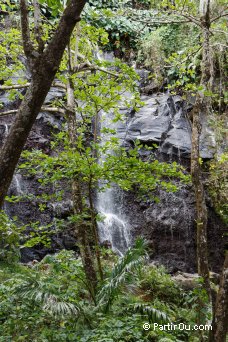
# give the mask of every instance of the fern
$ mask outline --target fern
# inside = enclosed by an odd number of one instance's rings
[[[140,303],[135,303],[137,304],[133,304],[132,307],[134,312],[139,313],[143,316],[147,316],[148,319],[150,323],[154,323],[154,322],[162,324],[165,323],[170,322],[170,320],[167,315],[167,314],[161,311],[147,305]]]
[[[38,304],[41,304],[44,311],[46,311],[55,316],[78,315],[82,309],[78,306],[62,299],[60,294],[53,293],[55,289],[51,288],[50,283],[41,280],[37,280],[37,273],[35,277],[31,277],[26,279],[16,288],[15,292],[20,296],[29,300],[33,301]]]
[[[96,307],[90,306],[89,312],[101,311],[107,312],[110,308],[114,300],[124,291],[126,291],[127,286],[132,284],[131,283],[136,270],[139,270],[141,265],[145,262],[146,252],[146,245],[143,239],[138,239],[133,247],[129,249],[123,257],[119,259],[110,276],[97,294],[96,299],[97,304]],[[42,309],[56,316],[74,315],[78,316],[81,314],[87,316],[84,309],[80,306],[72,303],[64,299],[60,288],[55,286],[49,279],[42,279],[39,272],[34,270],[33,274],[25,278],[20,285],[16,287],[16,292],[22,297],[42,305]]]
[[[116,299],[121,292],[123,285],[130,281],[132,277],[133,273],[132,272],[138,269],[145,261],[145,256],[146,244],[142,238],[136,240],[134,247],[129,249],[123,257],[119,259],[118,263],[115,265],[111,275],[106,281],[106,283],[98,293],[97,295],[98,303],[98,307],[103,307],[105,313],[109,310],[112,304],[114,299]]]
[[[54,295],[52,295],[50,294],[47,298],[43,305],[43,310],[46,311],[50,312],[53,315],[57,316],[75,315],[79,315],[80,311],[79,307],[71,303],[64,301],[60,301],[59,298]]]

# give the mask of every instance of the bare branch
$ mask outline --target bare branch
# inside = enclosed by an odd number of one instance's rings
[[[22,85],[20,84],[21,85],[17,84],[18,85],[4,86],[5,85],[1,86],[0,85],[0,90],[4,91],[7,90],[19,89],[23,89],[29,87],[30,83],[27,83]]]
[[[44,112],[59,113],[63,115],[65,115],[65,110],[61,108],[57,107],[47,107],[43,106],[42,108],[41,106],[41,111],[39,112]],[[15,114],[19,111],[15,109],[16,110],[10,110],[2,112],[0,112],[0,117],[3,116]]]
[[[66,85],[64,83],[58,82],[53,82],[52,87],[60,88],[66,90]]]
[[[28,15],[28,5],[27,0],[20,0],[21,19],[22,37],[23,47],[25,54],[28,59],[29,62],[31,62],[31,58],[35,56],[34,55],[35,50],[31,41],[29,24]]]
[[[79,73],[79,72],[91,70],[91,71],[96,70],[100,71],[115,77],[119,77],[119,75],[104,68],[100,67],[97,66],[92,64],[88,61],[87,62],[76,65],[73,69],[73,73]]]
[[[159,21],[160,20],[152,21],[147,21],[149,22],[144,21],[140,21],[140,22],[145,23],[149,23],[147,24],[151,23],[151,25],[154,24],[168,25],[171,24],[178,24],[189,23],[190,21],[190,19],[185,19],[187,20],[166,20],[168,21],[163,20]]]
[[[0,116],[4,116],[14,114],[16,114],[18,110],[7,110],[9,111],[0,112]]]
[[[88,60],[87,61],[85,56],[78,52],[78,57],[82,59],[82,60],[86,60],[85,62],[77,65],[73,68],[73,73],[78,73],[83,71],[94,70],[98,70],[100,71],[108,74],[115,77],[119,77],[119,75],[104,68],[91,64]],[[72,52],[74,52],[73,50]]]
[[[63,115],[65,115],[65,110],[63,108],[55,107],[48,107],[42,106],[41,108],[41,112],[48,112],[55,113],[59,113]]]
[[[165,19],[157,20],[150,20],[152,19],[145,20],[141,20],[137,18],[135,19],[138,23],[139,22],[143,24],[152,25],[150,26],[155,25],[163,25],[176,24],[180,24],[189,23],[190,21],[190,19],[182,20],[163,20]]]
[[[176,10],[171,10],[175,13],[187,19],[192,22],[198,26],[202,27],[201,26],[201,23],[199,19],[194,16],[184,12]]]
[[[119,77],[121,75],[112,72],[104,68],[99,67],[95,66],[92,66],[92,70],[98,70],[105,73],[115,77]]]
[[[220,19],[220,18],[228,16],[228,13],[219,13],[221,14],[217,16],[213,18],[212,17],[211,23],[212,23]]]
[[[9,90],[18,89],[28,88],[30,85],[30,83],[27,83],[23,85],[16,84],[11,86],[0,86],[0,91],[5,91]],[[66,85],[62,83],[58,82],[53,82],[52,87],[60,88],[66,90]]]
[[[84,71],[85,69],[89,70],[87,69],[90,68],[92,66],[90,62],[88,61],[85,62],[80,64],[75,65],[73,69],[73,73],[77,73],[81,71]]]

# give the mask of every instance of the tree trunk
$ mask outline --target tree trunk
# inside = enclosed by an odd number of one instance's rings
[[[193,111],[192,139],[191,167],[192,182],[195,190],[196,209],[197,237],[197,259],[198,271],[199,275],[203,278],[204,282],[204,286],[206,290],[210,299],[210,289],[209,268],[208,261],[207,238],[207,209],[206,205],[204,188],[202,176],[201,166],[199,160],[199,145],[201,130],[201,117],[204,111],[206,110],[203,104],[203,98],[198,95],[196,101]]]
[[[87,0],[71,0],[64,12],[59,24],[53,37],[44,52],[36,57],[31,65],[32,81],[21,104],[6,140],[2,148],[0,156],[0,209],[3,205],[4,199],[6,195],[22,151],[32,127],[50,88],[61,61],[65,49],[70,39],[70,37],[75,25],[80,19],[81,12]]]
[[[198,93],[196,99],[196,103],[193,110],[192,141],[191,168],[192,180],[195,192],[196,208],[197,238],[197,256],[198,272],[204,281],[204,287],[207,292],[209,299],[211,299],[211,295],[209,275],[209,269],[207,245],[207,211],[202,173],[200,162],[199,146],[200,142],[200,137],[202,129],[201,123],[204,116],[208,116],[210,109],[210,100],[202,93]],[[201,78],[201,84],[204,88],[204,90],[209,90],[209,84],[211,76],[210,44],[210,31],[209,33],[210,25],[210,0],[200,0],[200,10],[199,8],[201,25],[202,28],[201,33],[203,41],[202,46]]]
[[[97,280],[96,271],[94,265],[94,254],[91,249],[91,237],[92,233],[90,224],[86,223],[83,217],[84,210],[80,178],[77,174],[72,181],[72,196],[73,202],[74,214],[81,217],[75,225],[76,235],[78,239],[79,243],[80,252],[89,288],[91,296],[95,299],[95,291]],[[69,75],[67,86],[67,106],[66,115],[68,127],[68,133],[69,137],[70,145],[72,149],[76,148],[77,139],[76,135],[77,133],[77,129],[75,109],[74,87]],[[68,58],[70,59],[70,53]],[[69,69],[69,74],[71,71]]]
[[[228,330],[228,251],[226,254],[223,270],[221,276],[219,290],[217,296],[216,304],[216,308],[214,317],[210,339],[210,342],[225,342]]]
[[[98,229],[95,211],[93,198],[92,193],[92,192],[91,177],[88,186],[88,193],[90,208],[91,223],[93,232],[94,241],[94,245],[96,254],[98,269],[101,281],[102,279],[103,281],[103,272],[102,268],[100,251],[99,246],[99,242]]]
[[[200,17],[201,25],[202,47],[202,52],[201,73],[201,85],[203,85],[205,89],[206,90],[212,90],[213,86],[213,80],[214,76],[213,63],[212,53],[210,45],[210,28],[211,24],[210,19],[210,0],[201,0],[201,19]]]

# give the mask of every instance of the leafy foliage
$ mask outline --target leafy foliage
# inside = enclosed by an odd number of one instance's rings
[[[138,63],[143,64],[153,71],[153,78],[158,84],[162,84],[166,78],[169,83],[169,88],[174,89],[182,88],[185,86],[187,90],[191,89],[190,85],[195,83],[198,69],[200,61],[199,56],[200,48],[198,44],[199,42],[199,31],[197,27],[192,27],[188,25],[170,24],[171,25],[162,26],[153,31],[148,35],[142,37],[140,48],[138,54]],[[191,41],[186,38],[187,32],[191,31]]]
[[[131,1],[90,0],[83,16],[78,45],[79,54],[71,52],[78,61],[92,63],[92,70],[72,75],[71,80],[74,84],[75,110],[77,117],[77,143],[72,147],[64,125],[58,134],[54,135],[50,154],[40,150],[25,152],[21,169],[37,177],[43,194],[34,199],[42,212],[46,207],[69,195],[71,181],[78,175],[85,191],[83,201],[86,208],[82,215],[70,215],[67,221],[54,221],[45,228],[33,222],[34,234],[24,246],[30,247],[40,243],[47,245],[50,241],[49,232],[54,224],[62,229],[84,220],[91,222],[91,212],[87,207],[89,191],[102,191],[114,183],[127,191],[136,189],[138,193],[152,197],[154,189],[161,187],[168,191],[176,191],[175,178],[187,183],[189,179],[178,164],[160,163],[152,157],[144,162],[139,158],[140,142],[136,142],[135,147],[127,151],[121,147],[113,129],[107,126],[101,132],[106,142],[91,136],[91,128],[101,113],[113,113],[112,123],[123,120],[120,107],[131,108],[136,111],[142,105],[137,90],[138,77],[132,68],[116,59],[113,63],[103,61],[100,57],[99,45],[108,50],[114,50],[116,54],[127,59],[134,57],[134,51],[139,50],[139,62],[152,70],[153,76],[159,82],[168,77],[169,89],[191,92],[197,90],[200,49],[199,30],[187,24],[154,24],[153,20],[178,19],[171,11],[185,11],[198,16],[198,1],[155,1],[140,0],[134,1],[134,9]],[[0,341],[92,341],[117,341],[192,341],[195,337],[194,332],[143,331],[142,326],[145,321],[162,323],[170,321],[195,324],[197,317],[197,302],[205,299],[205,293],[199,289],[185,295],[162,268],[156,268],[146,265],[145,243],[141,240],[114,264],[117,257],[110,252],[103,255],[104,279],[97,284],[97,291],[92,301],[89,294],[89,287],[81,259],[76,257],[73,252],[63,251],[54,256],[46,256],[39,264],[24,266],[13,263],[18,257],[21,228],[2,212],[0,218],[0,267],[0,316],[1,332]],[[20,34],[16,20],[13,27],[0,31],[0,76],[2,84],[10,86],[16,80],[19,85],[27,82]],[[227,221],[226,170],[227,157],[223,154],[220,159],[212,161],[210,166],[209,189],[217,210]],[[225,54],[222,45],[226,44],[225,36],[222,32],[223,41],[219,41],[217,30],[225,30],[224,21],[212,25],[213,34],[212,41],[216,64],[219,70],[220,88],[224,84]],[[51,14],[51,25],[45,23],[43,34],[47,39],[55,26],[55,21],[66,5],[66,0],[41,1],[44,20]],[[66,52],[57,77],[64,85],[70,80],[67,69],[69,57]],[[23,98],[23,93],[13,90],[6,93],[11,100]],[[64,110],[67,101],[63,98],[52,103]],[[219,102],[220,111],[226,94],[220,89]],[[215,1],[219,6],[213,8],[215,16],[225,1]],[[15,10],[8,1],[1,8],[8,11]],[[45,186],[53,184],[54,192],[46,193]],[[78,38],[73,34],[70,45],[75,46]],[[154,12],[154,8],[162,9],[163,15]],[[105,156],[103,162],[97,163],[101,155]],[[104,135],[113,134],[108,141]],[[124,96],[129,91],[133,97]],[[27,193],[27,199],[31,199],[31,195]],[[13,196],[9,201],[17,201]],[[3,260],[11,263],[6,265]]]
[[[133,271],[139,269],[144,261],[145,249],[145,245],[143,239],[138,239],[135,244],[133,248],[128,250],[125,254],[114,267],[110,277],[100,290],[97,295],[99,306],[103,306],[106,313],[111,305],[114,299],[116,300],[120,291],[124,284],[132,280],[132,276],[134,275]]]
[[[53,138],[51,150],[45,153],[40,150],[27,151],[23,153],[24,161],[20,166],[23,171],[37,177],[40,184],[40,193],[43,188],[43,193],[34,199],[42,212],[52,203],[55,203],[68,196],[72,182],[76,175],[84,188],[83,195],[83,203],[88,203],[88,197],[91,191],[102,191],[114,183],[124,190],[132,190],[137,188],[139,195],[147,195],[153,198],[153,192],[158,186],[168,191],[176,191],[175,179],[179,178],[182,182],[188,182],[189,178],[183,171],[182,167],[177,164],[160,163],[152,157],[144,163],[139,156],[140,143],[136,142],[135,147],[128,151],[120,146],[119,142],[115,135],[115,129],[112,128],[113,124],[124,119],[120,108],[133,108],[137,111],[142,104],[137,91],[137,84],[138,76],[132,68],[116,59],[113,63],[97,59],[93,52],[98,40],[105,41],[104,31],[100,29],[92,29],[89,25],[83,24],[81,31],[79,50],[88,60],[99,68],[95,73],[76,74],[72,75],[71,79],[75,87],[74,94],[76,105],[75,109],[77,118],[77,139],[73,147],[70,142],[68,133],[64,128],[57,134]],[[67,225],[78,223],[82,219],[88,220],[91,216],[91,212],[86,204],[85,209],[81,217],[77,215],[69,215]],[[58,77],[61,82],[67,83],[67,76],[64,72],[67,62],[67,55],[64,56]],[[100,120],[108,120],[99,137],[99,130],[98,123],[94,128],[94,123]],[[113,75],[108,72],[102,72],[101,68],[117,72]],[[62,100],[56,103],[64,109],[65,105]],[[54,191],[46,193],[46,186]],[[112,113],[112,118],[107,119],[108,113]],[[91,126],[94,131],[94,137],[91,136]],[[125,96],[127,92],[131,93],[131,97]],[[34,243],[39,236],[33,236]],[[76,42],[73,38],[72,45]],[[65,188],[61,187],[64,182]],[[88,42],[88,35],[91,40]]]
[[[20,240],[21,234],[24,228],[22,227],[18,227],[18,225],[12,220],[10,220],[4,211],[0,211],[0,259],[1,261],[5,261],[12,262],[18,260],[19,256],[20,256],[19,247]]]
[[[169,320],[166,314],[147,305],[142,304],[140,303],[136,303],[138,304],[134,304],[133,309],[135,312],[139,312],[142,315],[147,317],[149,321],[149,322],[153,323],[156,322],[161,324],[163,323],[167,323]]]
[[[143,296],[147,297],[151,299],[153,298],[157,298],[161,301],[168,303],[172,303],[175,302],[179,297],[179,302],[181,299],[181,292],[180,290],[174,282],[169,274],[167,274],[164,267],[159,267],[159,268],[155,266],[150,268],[142,279],[140,285],[143,290]]]
[[[13,340],[17,342],[25,340],[32,341],[79,341],[83,342],[104,341],[131,341],[135,342],[142,341],[150,341],[152,337],[157,340],[167,337],[173,339],[173,332],[176,340],[184,340],[188,338],[180,332],[156,331],[144,331],[142,326],[146,321],[159,323],[179,320],[183,323],[183,317],[188,324],[194,323],[195,316],[191,309],[192,303],[191,298],[196,299],[196,294],[189,294],[186,303],[186,309],[176,305],[172,305],[172,309],[159,298],[165,298],[168,284],[165,270],[155,271],[160,274],[159,283],[161,288],[159,297],[156,291],[152,300],[143,300],[140,290],[144,278],[149,271],[151,275],[151,267],[145,265],[145,243],[139,239],[128,253],[114,264],[112,259],[107,260],[103,259],[105,266],[105,280],[99,284],[96,303],[92,302],[89,296],[83,267],[80,259],[76,259],[74,253],[69,251],[63,251],[53,256],[47,255],[42,261],[31,266],[23,266],[19,265],[9,266],[1,263],[0,277],[1,281],[0,290],[0,314],[1,334],[0,341]],[[109,300],[109,311],[104,310],[104,306],[99,303],[105,303]],[[117,291],[119,295],[114,298],[111,294]],[[176,287],[170,280],[169,287]],[[173,296],[179,296],[177,292],[173,292]],[[178,303],[178,298],[172,301]],[[113,300],[110,302],[110,294]]]
[[[93,312],[96,309],[91,306],[86,298],[85,278],[81,262],[75,259],[72,252],[62,252],[54,257],[48,256],[39,264],[30,269],[25,270],[20,274],[15,274],[12,279],[6,279],[4,284],[1,288],[1,318],[3,321],[3,331],[15,334],[18,338],[18,342],[24,336],[25,338],[27,327],[31,328],[30,324],[36,325],[31,330],[31,338],[37,334],[36,330],[38,327],[42,337],[48,337],[45,327],[47,317],[51,314],[56,323],[63,321],[65,322],[72,317],[82,316],[83,321],[83,315],[87,315],[88,309],[83,305],[90,305]],[[18,302],[16,311],[20,310],[18,316],[17,328],[15,329],[15,322],[12,324],[9,323],[14,320],[14,312],[7,319],[4,313],[10,303],[5,295],[6,291],[11,291],[11,298],[12,304]],[[25,324],[27,315],[30,315],[30,320]],[[81,299],[85,296],[84,303]],[[36,322],[38,315],[40,318]]]
[[[227,153],[223,153],[219,158],[213,160],[210,164],[210,175],[208,181],[208,185],[209,191],[215,207],[218,213],[223,219],[227,224],[228,220],[228,186],[227,182],[228,174],[228,157]]]
[[[134,50],[136,50],[140,37],[148,31],[148,30],[143,23],[138,22],[126,14],[125,10],[128,5],[126,1],[124,5],[119,1],[112,5],[112,3],[108,2],[108,5],[104,4],[97,6],[97,2],[90,1],[90,6],[88,6],[85,15],[86,20],[96,27],[101,27],[108,33],[109,37],[109,44],[105,48],[110,51],[114,51],[115,55],[119,57],[128,58],[130,57]]]

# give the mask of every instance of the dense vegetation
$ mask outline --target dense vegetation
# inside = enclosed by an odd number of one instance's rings
[[[61,126],[54,129],[48,149],[15,150],[14,166],[0,158],[1,198],[10,203],[32,200],[42,213],[52,204],[71,196],[73,207],[67,218],[55,219],[45,226],[38,222],[22,223],[15,217],[10,217],[2,210],[0,216],[0,341],[95,341],[99,342],[124,341],[212,341],[225,342],[228,315],[227,298],[227,260],[222,273],[220,285],[211,284],[209,277],[206,228],[207,224],[206,191],[217,213],[227,224],[227,154],[223,146],[225,114],[227,92],[225,88],[226,65],[226,12],[225,1],[201,1],[198,9],[198,1],[151,1],[147,0],[121,1],[89,0],[85,7],[80,1],[81,21],[72,26],[73,34],[61,44],[62,56],[58,55],[59,62],[50,73],[55,87],[59,87],[65,95],[60,99],[56,99],[47,105],[36,105],[35,111],[55,112],[62,117]],[[112,250],[99,246],[98,223],[104,220],[96,210],[95,194],[115,185],[126,191],[135,191],[141,200],[160,201],[155,195],[157,188],[174,193],[177,189],[177,180],[181,184],[192,182],[195,190],[198,262],[198,277],[187,289],[179,285],[163,267],[150,264],[148,255],[149,247],[139,238],[124,256],[117,256]],[[50,69],[50,59],[44,59],[46,51],[51,54],[55,37],[61,30],[59,20],[68,10],[69,3],[65,1],[35,1],[28,6],[27,1],[21,0],[21,26],[19,22],[19,5],[17,1],[3,3],[0,14],[3,21],[0,33],[0,76],[1,82],[0,91],[4,91],[16,109],[1,108],[1,115],[15,115],[19,117],[33,102],[33,89],[37,90],[42,83],[42,71],[37,72],[43,65]],[[144,146],[138,141],[129,149],[122,147],[111,124],[123,120],[122,108],[131,108],[136,113],[143,104],[140,98],[139,77],[134,68],[147,68],[153,89],[181,95],[185,101],[194,96],[195,102],[190,119],[192,127],[192,148],[191,175],[178,163],[159,162],[153,152],[147,160],[142,160],[139,153],[142,148],[151,151],[156,150],[156,145]],[[26,265],[20,263],[20,250],[23,248],[50,244],[53,230],[57,232],[69,229],[73,230],[77,240],[76,252],[63,250],[53,255],[47,255],[39,262],[35,261]],[[10,179],[3,181],[5,169],[12,176],[20,156],[16,171],[28,177],[35,177],[40,185],[39,197],[28,193],[18,196],[5,196],[8,189],[5,185]],[[215,133],[216,152],[213,160],[205,161],[199,157],[199,144],[201,129],[199,113],[203,112]],[[13,135],[13,128],[2,149],[2,158],[8,153],[14,141],[18,141],[18,134]],[[154,324],[186,324],[187,329],[154,329]],[[109,126],[99,129],[101,113],[113,113]],[[112,51],[116,58],[111,62],[100,58],[102,51]],[[195,324],[211,324],[213,321],[213,331],[192,329]],[[150,330],[142,326],[146,322],[150,323]]]
[[[1,330],[1,341],[102,341],[173,341],[194,340],[194,335],[197,341],[197,332],[181,331],[177,330],[172,332],[150,329],[149,331],[143,330],[143,324],[147,322],[163,324],[170,322],[181,323],[193,327],[198,318],[198,314],[196,310],[198,300],[202,295],[200,282],[195,290],[186,292],[180,289],[162,267],[158,267],[146,265],[146,254],[145,247],[142,241],[138,240],[135,245],[121,260],[110,251],[102,250],[102,260],[105,272],[103,282],[98,283],[96,297],[90,298],[88,286],[81,261],[73,252],[63,251],[53,256],[47,256],[39,263],[33,265],[25,266],[16,263],[12,264],[2,263],[0,276],[2,284],[0,288],[1,298],[0,312]]]

